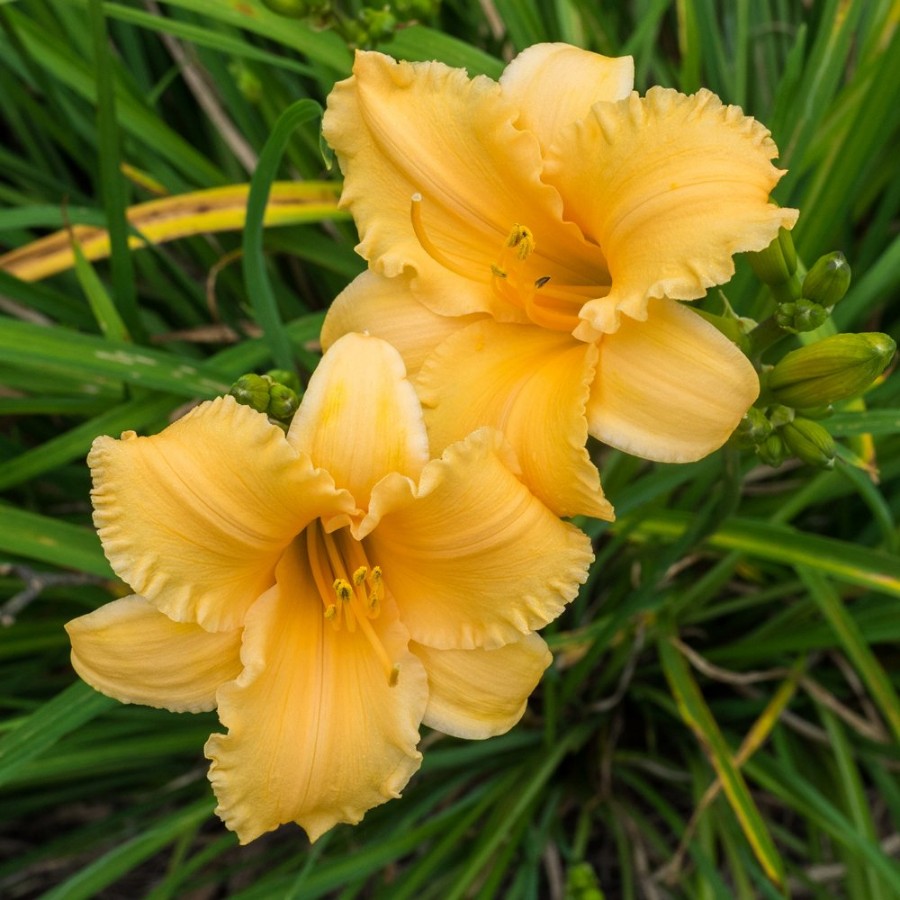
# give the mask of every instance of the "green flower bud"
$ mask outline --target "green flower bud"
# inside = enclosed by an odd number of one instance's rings
[[[828,318],[830,313],[828,309],[811,300],[801,298],[801,299],[778,304],[774,313],[777,324],[784,330],[793,333],[812,331],[821,326]]]
[[[283,385],[289,388],[294,392],[298,394],[302,391],[299,379],[295,372],[283,369],[271,369],[264,374],[274,382]]]
[[[258,412],[266,413],[269,403],[269,394],[271,382],[263,376],[252,374],[247,374],[240,377],[231,387],[229,392],[240,404],[249,406]]]
[[[603,900],[604,895],[600,887],[595,873],[591,865],[586,862],[580,862],[571,866],[567,873],[565,889],[565,900]]]
[[[896,347],[894,340],[887,335],[876,333],[835,335],[788,353],[768,374],[768,387],[777,402],[796,408],[818,407],[856,396],[864,392],[885,369],[893,357]]]
[[[271,383],[267,413],[273,418],[283,420],[289,419],[296,411],[299,405],[299,399],[296,393],[283,384]]]
[[[772,467],[778,467],[783,462],[787,455],[787,451],[783,441],[778,433],[772,433],[764,442],[757,447],[757,454],[762,462]]]
[[[376,9],[365,7],[359,14],[359,18],[366,33],[368,40],[373,43],[390,39],[396,30],[398,23],[396,18],[388,8]]]
[[[763,411],[755,407],[751,407],[739,423],[735,432],[737,439],[741,445],[748,447],[758,445],[764,442],[773,431],[773,426]]]
[[[761,251],[748,253],[748,259],[757,277],[764,283],[768,285],[777,285],[787,283],[794,274],[797,268],[797,257],[790,232],[782,227],[777,236],[767,248]]]
[[[274,13],[292,18],[305,18],[327,10],[330,4],[327,0],[262,0],[263,5]]]
[[[796,417],[794,421],[784,426],[780,433],[787,449],[795,456],[807,464],[822,468],[833,468],[835,457],[835,443],[829,432],[822,426],[816,422],[802,417]]]
[[[839,250],[818,258],[803,280],[801,291],[803,297],[830,310],[846,293],[851,283],[851,270],[843,254]]]
[[[768,418],[773,429],[777,429],[782,427],[792,421],[795,416],[794,410],[789,407],[781,405],[775,405],[769,409]]]

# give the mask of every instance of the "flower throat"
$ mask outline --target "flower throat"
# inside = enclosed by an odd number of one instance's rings
[[[587,300],[603,296],[610,291],[608,287],[586,284],[582,285],[556,284],[550,275],[536,273],[532,259],[537,245],[532,230],[526,225],[516,223],[512,225],[496,259],[481,278],[473,277],[473,272],[447,254],[432,241],[426,232],[421,210],[423,198],[419,192],[411,198],[411,223],[418,241],[427,254],[438,264],[467,279],[489,282],[494,295],[503,302],[522,310],[535,325],[557,331],[571,333],[579,323],[579,312]]]
[[[352,538],[346,528],[327,535],[318,519],[308,526],[305,532],[310,566],[324,609],[324,616],[335,630],[345,628],[352,634],[358,628],[371,646],[383,667],[390,687],[397,684],[400,667],[391,660],[381,640],[375,632],[370,621],[378,618],[384,596],[384,588],[381,567],[370,565],[361,542]]]

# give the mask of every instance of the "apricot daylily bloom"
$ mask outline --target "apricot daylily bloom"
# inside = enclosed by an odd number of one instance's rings
[[[421,762],[417,746],[420,722],[461,737],[480,738],[503,732],[521,718],[527,698],[551,659],[545,643],[533,632],[557,616],[584,580],[592,555],[587,537],[552,514],[514,475],[510,451],[498,432],[483,428],[430,461],[421,408],[396,350],[379,339],[350,334],[335,344],[317,369],[287,435],[264,416],[227,397],[203,404],[154,437],[97,438],[89,457],[94,479],[95,522],[113,570],[137,592],[68,623],[73,664],[85,681],[113,698],[180,711],[217,710],[227,734],[212,734],[205,747],[220,815],[245,843],[285,822],[297,821],[313,840],[338,822],[358,822],[369,808],[397,796]]]
[[[394,342],[416,379],[433,448],[440,449],[480,424],[501,427],[516,449],[531,488],[561,515],[583,513],[609,518],[612,513],[584,444],[589,435],[646,459],[675,462],[696,460],[721,446],[759,392],[756,372],[739,350],[710,324],[677,301],[696,299],[734,274],[733,254],[767,247],[781,226],[792,227],[798,213],[770,204],[769,195],[782,173],[769,162],[778,152],[764,127],[704,89],[692,96],[654,87],[643,98],[632,92],[632,59],[611,59],[562,44],[541,44],[522,52],[497,82],[437,63],[404,63],[375,52],[358,52],[352,77],[338,84],[329,98],[323,128],[345,174],[343,201],[356,219],[369,268],[335,301],[321,333],[324,347],[349,330],[366,330]]]

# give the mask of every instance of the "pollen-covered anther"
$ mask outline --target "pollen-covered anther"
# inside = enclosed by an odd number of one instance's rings
[[[345,603],[350,602],[352,595],[352,588],[348,581],[342,578],[337,578],[334,582],[333,586],[336,594],[339,600]]]
[[[523,261],[534,252],[536,245],[533,232],[526,226],[515,223],[512,227],[507,238],[507,247],[516,249],[516,254],[519,260]]]
[[[384,591],[382,573],[380,566],[374,566],[368,578],[368,582],[370,590],[368,597],[368,614],[370,618],[377,618],[380,613],[381,607],[381,602],[384,596]]]

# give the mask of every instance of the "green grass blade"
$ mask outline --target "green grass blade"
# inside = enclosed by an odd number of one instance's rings
[[[885,718],[896,740],[900,741],[900,699],[889,677],[874,655],[869,645],[863,637],[851,612],[845,605],[840,596],[821,572],[807,566],[797,565],[797,572],[825,617],[833,629],[846,653],[852,661]]]
[[[82,528],[60,520],[8,506],[0,506],[0,552],[74,569],[102,577],[112,577],[112,572],[102,552],[99,539],[92,529]]]
[[[11,459],[0,462],[0,491],[17,485],[86,454],[94,438],[103,434],[115,436],[126,430],[139,430],[163,418],[182,402],[182,398],[171,395],[152,394],[117,406]]]
[[[129,230],[126,215],[128,200],[125,180],[121,170],[121,155],[114,86],[115,77],[110,55],[109,40],[101,0],[88,0],[88,9],[93,41],[97,105],[98,159],[100,194],[103,201],[111,247],[111,264],[113,287],[119,312],[134,339],[143,344],[145,336],[138,309],[131,255],[128,243]],[[124,335],[110,332],[111,337],[123,339]]]
[[[148,387],[183,396],[208,398],[228,392],[231,382],[230,378],[206,364],[149,348],[137,348],[132,344],[112,341],[59,328],[47,328],[9,319],[0,319],[0,352],[7,363],[33,368],[52,366],[120,379],[127,383]]]
[[[739,550],[750,556],[791,565],[803,565],[848,583],[855,584],[900,597],[900,560],[893,555],[835,539],[801,532],[793,528],[753,519],[731,518],[705,540],[716,549]],[[632,534],[636,537],[658,536],[673,539],[684,533],[694,517],[689,513],[671,510],[646,516],[633,527]],[[613,531],[628,527],[627,517],[615,523]]]
[[[43,900],[89,900],[118,879],[185,833],[195,830],[197,826],[212,815],[213,801],[209,798],[205,798],[173,813],[128,842],[110,851],[54,889],[43,895]]]
[[[59,739],[115,705],[115,701],[101,694],[79,681],[72,684],[25,719],[0,740],[0,786],[13,780],[20,769],[54,745]]]
[[[663,638],[657,644],[661,664],[681,716],[704,748],[722,784],[722,788],[756,857],[769,878],[778,885],[784,881],[784,865],[766,826],[726,743],[683,657],[667,639]]]
[[[243,259],[246,291],[254,307],[257,320],[262,328],[276,366],[293,371],[294,363],[292,349],[282,321],[277,302],[266,274],[263,250],[263,219],[272,183],[276,178],[279,164],[296,127],[322,115],[322,108],[312,100],[297,100],[279,117],[263,150],[251,180],[243,242]]]
[[[115,341],[129,342],[131,337],[125,324],[116,307],[90,263],[86,258],[77,240],[73,238],[71,243],[75,264],[75,272],[103,335]]]

